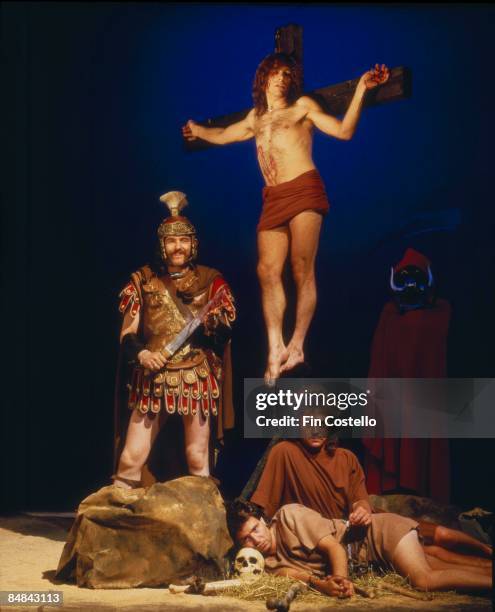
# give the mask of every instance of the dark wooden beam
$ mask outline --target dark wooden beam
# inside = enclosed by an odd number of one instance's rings
[[[303,30],[301,26],[294,24],[289,24],[289,25],[278,28],[275,33],[275,52],[280,53],[285,53],[293,56],[296,61],[302,65],[303,63]]]
[[[302,70],[303,54],[303,27],[296,24],[289,24],[276,29],[275,34],[275,44],[274,51],[278,53],[285,53],[293,56],[295,60],[301,64]],[[246,116],[250,109],[247,110],[220,116],[213,119],[209,119],[198,123],[210,127],[224,127],[241,120]],[[202,140],[188,142],[184,145],[187,151],[196,151],[219,145],[213,145]]]
[[[364,107],[370,107],[389,102],[405,99],[411,97],[412,91],[412,80],[410,70],[404,67],[397,67],[390,70],[390,78],[385,84],[367,92],[364,102]],[[333,115],[340,115],[344,114],[349,105],[359,79],[358,78],[347,81],[334,85],[317,89],[307,94],[320,103],[324,110]]]
[[[284,53],[293,57],[300,66],[301,74],[301,91],[304,87],[303,83],[304,79],[303,74],[303,27],[296,24],[289,24],[289,25],[278,28],[275,33],[275,52]]]
[[[390,78],[388,82],[374,90],[370,90],[366,95],[364,106],[369,107],[385,103],[410,98],[412,93],[412,81],[410,69],[404,67],[396,67],[391,70]],[[358,81],[358,79],[355,79],[315,90],[306,94],[318,101],[327,112],[333,115],[343,115],[348,107]],[[198,122],[202,125],[209,127],[225,127],[242,119],[247,115],[250,109],[241,111]],[[184,146],[187,151],[197,151],[216,146],[199,139],[192,141],[184,141]]]

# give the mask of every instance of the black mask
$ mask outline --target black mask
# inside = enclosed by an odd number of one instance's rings
[[[391,274],[391,288],[396,298],[400,312],[431,306],[434,299],[434,289],[433,278],[430,269],[426,272],[416,266],[411,265],[403,267],[398,271]]]

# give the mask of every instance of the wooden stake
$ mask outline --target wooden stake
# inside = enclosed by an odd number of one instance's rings
[[[379,588],[386,590],[409,597],[415,599],[423,601],[430,601],[434,598],[430,593],[421,593],[417,592],[398,586],[392,585],[385,581],[382,581],[379,586]]]

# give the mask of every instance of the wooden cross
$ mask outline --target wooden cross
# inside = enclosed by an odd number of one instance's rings
[[[412,80],[410,70],[404,67],[395,67],[390,70],[389,80],[383,85],[372,90],[367,91],[363,106],[368,107],[403,99],[410,97]],[[359,79],[357,78],[314,90],[305,94],[317,101],[325,111],[333,115],[343,115],[348,107]],[[275,33],[275,51],[290,54],[302,65],[303,54],[302,33],[302,26],[291,24],[278,28]],[[241,120],[247,115],[250,109],[241,111],[198,122],[201,125],[208,127],[224,127]],[[187,151],[195,151],[217,146],[200,139],[190,141],[184,140],[184,146]]]

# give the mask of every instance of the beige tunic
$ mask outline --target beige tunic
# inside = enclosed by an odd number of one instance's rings
[[[328,567],[328,558],[316,549],[321,539],[329,535],[333,536],[338,542],[345,544],[348,536],[345,520],[339,519],[327,519],[317,512],[299,504],[287,504],[276,513],[272,521],[271,528],[276,540],[276,553],[265,559],[265,570],[269,573],[279,573],[285,569],[292,568],[324,576],[332,573],[332,568]],[[417,528],[418,523],[414,520],[391,513],[372,514],[372,524],[367,528],[360,529],[356,535],[359,551],[359,561],[364,562],[375,561],[384,569],[393,569],[393,556],[398,543],[410,531]]]

